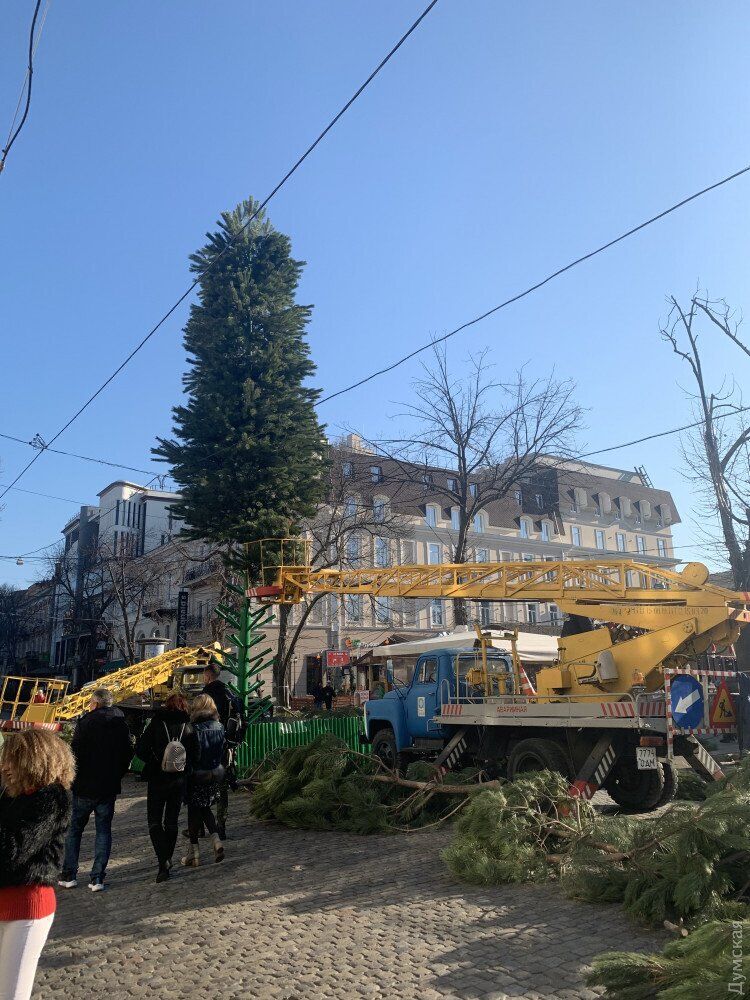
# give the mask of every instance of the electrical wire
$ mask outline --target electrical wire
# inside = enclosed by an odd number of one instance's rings
[[[392,363],[349,385],[320,399],[318,405],[339,397],[377,378],[394,370],[413,358],[484,320],[512,304],[526,297],[572,269],[596,256],[704,195],[750,172],[750,164],[690,195],[673,205],[595,249],[566,264],[529,287],[447,333],[431,340]]]
[[[5,146],[0,154],[0,174],[3,171],[8,154],[23,128],[29,113],[31,100],[34,56],[47,15],[48,3],[36,41],[35,36],[36,24],[42,0],[37,0],[32,20],[29,38],[28,64],[24,81],[16,110]],[[26,102],[21,120],[14,132],[13,130],[20,106],[24,88],[26,89]]]
[[[147,475],[154,475],[154,469],[148,470],[128,465],[99,458],[84,455],[50,447],[47,445],[40,445],[28,440],[2,432],[0,432],[0,437],[9,440],[22,444],[37,450],[46,450],[53,453],[115,468],[136,472]]]
[[[130,362],[197,286],[207,273],[213,269],[241,235],[252,223],[350,108],[437,4],[438,0],[432,0],[365,80],[285,174],[236,234],[198,275],[185,291],[142,339],[124,360],[55,434],[49,441],[49,445],[53,444],[78,418]],[[44,449],[36,454],[10,484],[14,487],[41,456]],[[9,487],[0,494],[2,500]]]

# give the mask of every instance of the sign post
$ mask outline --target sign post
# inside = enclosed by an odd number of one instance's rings
[[[183,647],[187,646],[187,632],[188,602],[189,594],[187,590],[181,589],[178,594],[177,607],[176,640],[175,647]]]

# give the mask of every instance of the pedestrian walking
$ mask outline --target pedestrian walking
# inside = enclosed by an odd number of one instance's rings
[[[188,829],[190,841],[186,855],[180,860],[184,867],[198,867],[200,862],[198,841],[202,825],[207,831],[212,842],[215,862],[224,861],[224,845],[217,831],[217,823],[211,807],[218,799],[225,772],[223,764],[225,744],[224,728],[219,720],[216,705],[210,696],[202,694],[196,697],[191,705],[190,724],[184,737],[187,753],[187,775],[186,796],[188,811]]]
[[[323,706],[324,697],[323,692],[323,688],[319,680],[315,684],[312,691],[313,703],[314,710],[320,710]]]
[[[71,746],[76,762],[76,775],[73,785],[72,819],[66,840],[62,872],[58,884],[65,888],[76,888],[79,857],[82,834],[93,811],[96,829],[94,859],[88,888],[95,892],[103,890],[107,866],[111,851],[112,837],[111,829],[116,797],[121,793],[121,781],[129,766],[134,751],[123,712],[114,706],[112,693],[103,687],[92,691],[89,711],[80,718],[76,725]]]
[[[220,786],[216,809],[217,831],[220,839],[225,842],[230,787],[234,788],[236,780],[236,750],[243,737],[246,728],[244,707],[239,697],[220,679],[221,665],[217,659],[211,659],[205,669],[203,674],[204,684],[203,693],[212,698],[218,711],[218,718],[225,730],[225,751],[222,763],[225,769],[225,774]]]
[[[167,698],[163,706],[157,709],[136,744],[136,754],[144,763],[144,775],[147,780],[147,818],[149,833],[158,862],[157,882],[161,883],[169,878],[178,831],[178,819],[184,796],[186,756],[184,739],[189,720],[188,703],[182,695],[175,693]]]
[[[30,1000],[38,962],[57,909],[54,885],[57,878],[71,806],[70,790],[75,766],[70,749],[54,732],[38,729],[30,729],[7,736],[0,760],[0,999]]]
[[[334,689],[329,681],[322,689],[322,693],[326,709],[328,712],[332,711],[333,700],[335,695]]]

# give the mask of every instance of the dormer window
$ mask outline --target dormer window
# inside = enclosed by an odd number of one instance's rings
[[[474,517],[473,523],[475,532],[480,533],[484,533],[484,515],[481,513],[476,513]]]
[[[470,484],[469,489],[470,494],[472,498],[476,498],[477,496],[477,485],[475,484]]]
[[[355,498],[350,497],[345,500],[345,509],[344,511],[345,517],[352,518],[356,517],[357,508],[357,504]]]
[[[379,483],[383,481],[382,467],[379,465],[370,465],[370,472],[371,482],[375,484]]]
[[[428,527],[436,528],[437,524],[437,508],[431,504],[426,507],[425,518],[425,522]]]
[[[541,540],[547,542],[551,541],[551,523],[546,520],[541,521]]]
[[[543,510],[543,498],[542,494],[537,493],[535,496],[535,502],[538,510]]]
[[[530,523],[526,518],[521,518],[519,524],[519,531],[520,537],[526,539],[530,537]]]
[[[353,464],[350,462],[344,462],[342,465],[342,477],[346,479],[351,479],[353,476]]]
[[[522,490],[518,489],[514,491],[514,495],[516,503],[520,506],[522,505]]]
[[[433,475],[430,473],[422,473],[422,482],[425,488],[432,487],[434,483],[433,479]]]
[[[386,501],[377,497],[373,502],[373,521],[376,523],[383,523],[385,519],[386,509]]]
[[[447,478],[447,487],[450,492],[457,493],[458,491],[458,483],[457,479],[453,478]]]
[[[460,509],[457,507],[451,507],[451,526],[452,530],[456,531],[460,531]]]

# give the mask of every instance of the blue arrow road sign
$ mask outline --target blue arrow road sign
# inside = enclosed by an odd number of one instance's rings
[[[679,674],[672,679],[670,687],[671,712],[675,725],[681,728],[692,729],[702,727],[704,718],[704,704],[703,689],[699,680],[691,675]]]

